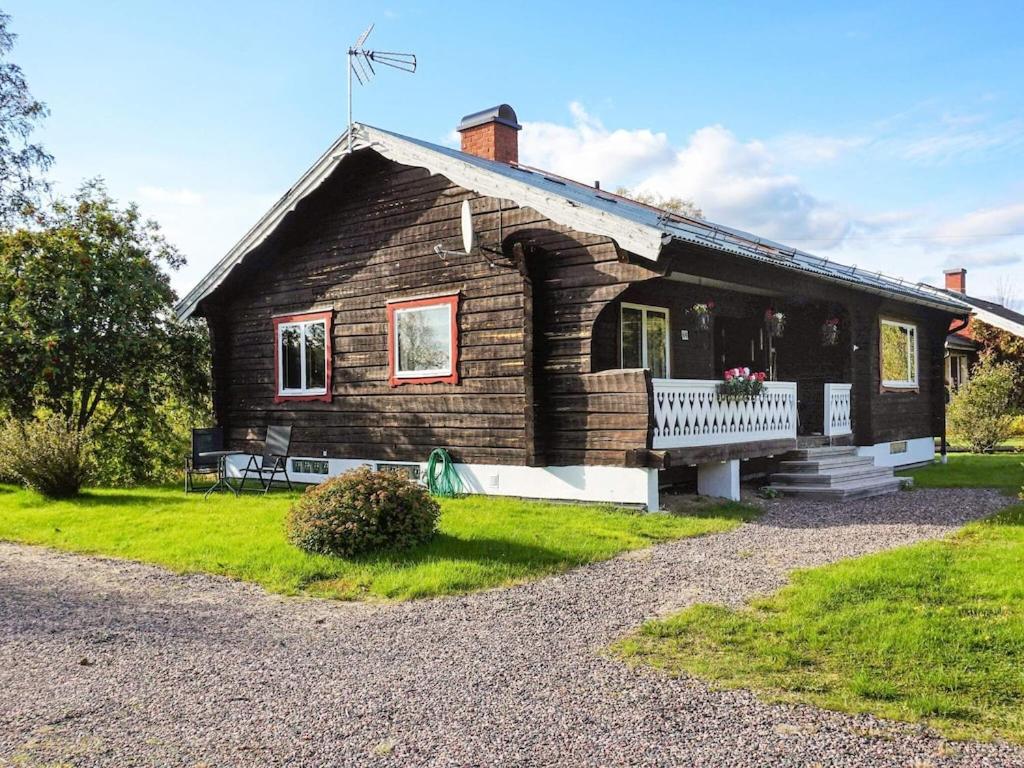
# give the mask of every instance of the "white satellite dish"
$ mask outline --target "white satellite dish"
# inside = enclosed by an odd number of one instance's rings
[[[475,245],[475,234],[473,229],[472,210],[471,206],[468,200],[464,200],[462,204],[461,217],[461,223],[463,247],[465,253],[472,253]]]

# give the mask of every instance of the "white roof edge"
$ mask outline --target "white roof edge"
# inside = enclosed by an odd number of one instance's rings
[[[579,231],[612,238],[623,248],[652,261],[658,258],[662,246],[669,238],[660,228],[644,225],[545,191],[533,185],[494,173],[467,160],[430,150],[394,134],[361,124],[355,124],[353,134],[354,150],[371,148],[385,157],[401,164],[424,168],[434,174],[443,175],[457,185],[482,195],[515,201],[519,205],[533,208],[555,222]],[[178,317],[185,320],[193,314],[200,301],[220,285],[234,266],[270,235],[296,206],[331,174],[347,154],[347,130],[332,145],[176,306]]]
[[[609,237],[614,240],[624,249],[649,260],[656,261],[663,245],[669,238],[661,228],[630,220],[557,194],[551,193],[535,184],[517,180],[506,175],[496,173],[469,160],[440,153],[371,126],[359,126],[358,134],[367,138],[368,146],[389,159],[401,164],[426,168],[449,179],[459,186],[485,196],[511,200],[524,207],[532,208],[554,222],[582,232]],[[539,175],[530,172],[531,177]]]
[[[988,324],[1019,337],[1024,338],[1024,325],[1020,324],[991,312],[971,304],[973,314],[980,320]]]

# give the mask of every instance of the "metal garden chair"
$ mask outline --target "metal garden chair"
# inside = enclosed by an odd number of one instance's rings
[[[191,455],[185,458],[185,492],[189,493],[195,490],[194,475],[204,475],[217,474],[219,469],[218,459],[200,455],[210,452],[223,450],[223,430],[220,426],[211,428],[192,428],[191,443]]]
[[[262,457],[250,456],[249,461],[244,470],[239,492],[244,490],[246,480],[252,475],[258,477],[263,488],[262,492],[266,494],[270,489],[278,474],[282,475],[289,490],[293,489],[287,470],[287,463],[290,447],[292,427],[272,425],[267,427],[265,443]]]

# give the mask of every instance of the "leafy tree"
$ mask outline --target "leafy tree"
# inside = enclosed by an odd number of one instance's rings
[[[615,194],[631,199],[642,204],[666,210],[691,218],[704,219],[704,214],[701,208],[692,201],[675,196],[665,197],[658,194],[633,191],[625,187],[616,188]]]
[[[1015,386],[1019,377],[1014,366],[1004,362],[996,362],[990,357],[985,357],[975,368],[970,378],[958,388],[947,409],[949,430],[954,439],[965,441],[974,452],[988,452],[1012,435],[1015,412],[1013,400]]]
[[[35,127],[47,114],[47,106],[31,97],[22,69],[8,59],[17,37],[9,29],[10,16],[0,11],[0,226],[8,227],[26,211],[34,208],[38,202],[38,195],[48,187],[42,177],[52,162],[52,158],[39,144],[29,141]]]
[[[1024,339],[981,321],[976,318],[971,318],[970,331],[974,339],[982,344],[982,358],[989,358],[996,363],[1006,363],[1012,365],[1018,375],[1014,385],[1013,401],[1016,408],[1024,408],[1024,352]]]
[[[152,476],[152,452],[167,451],[167,435],[176,418],[172,405],[197,413],[206,409],[209,381],[206,332],[198,325],[178,322],[172,309],[175,298],[166,270],[178,269],[184,259],[163,239],[156,224],[142,219],[134,205],[119,209],[98,180],[85,183],[71,199],[56,202],[48,212],[37,214],[36,226],[0,234],[0,405],[17,418],[29,418],[41,409],[59,416],[71,430],[90,431],[100,443],[107,481],[129,482]],[[138,453],[141,464],[131,467],[128,455]],[[154,441],[148,453],[138,448],[146,440]]]

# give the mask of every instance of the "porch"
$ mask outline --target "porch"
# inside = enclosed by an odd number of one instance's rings
[[[595,323],[595,361],[602,369],[646,369],[650,375],[647,449],[631,457],[638,464],[693,477],[682,468],[697,467],[698,492],[737,499],[741,461],[771,459],[803,446],[853,445],[858,390],[864,395],[865,356],[858,360],[854,324],[864,326],[867,315],[859,306],[813,296],[680,275],[670,275],[630,286]],[[730,397],[721,392],[725,370],[744,367],[764,375],[763,390],[754,397]],[[769,462],[761,461],[765,471],[772,470]]]
[[[706,380],[652,379],[651,448],[648,464],[664,469],[681,466],[696,466],[699,494],[735,499],[740,497],[740,461],[786,454],[802,446],[799,427],[798,386],[796,382],[765,382],[761,394],[748,398],[727,397],[720,392],[722,381]],[[822,393],[824,434],[803,439],[816,445],[844,445],[852,442],[852,384],[831,382],[823,385]]]

